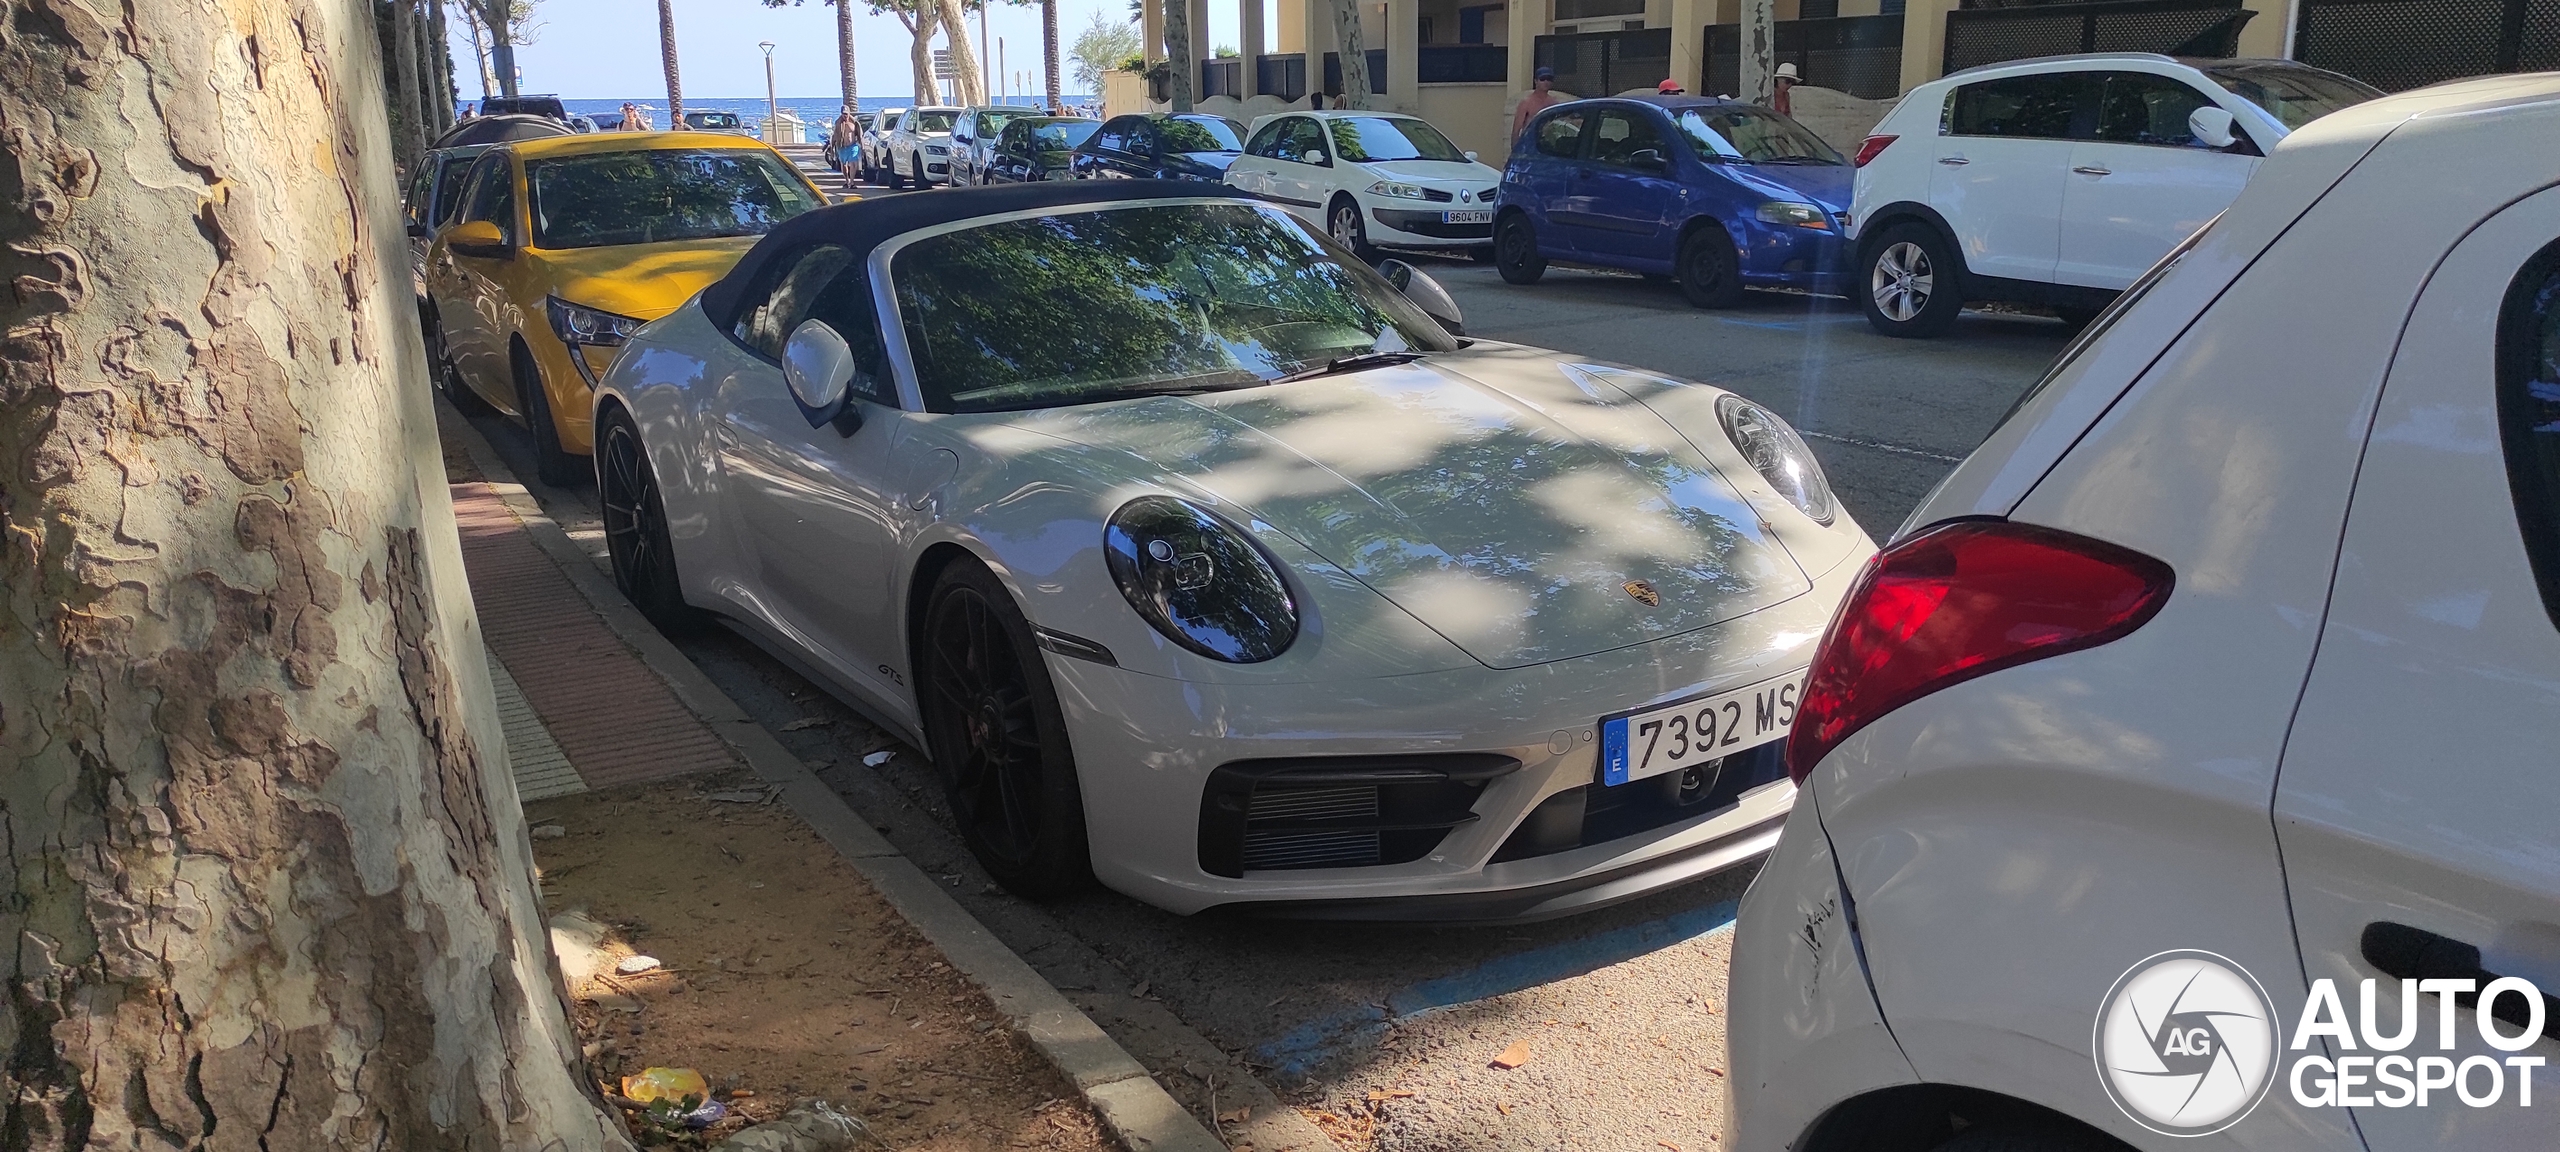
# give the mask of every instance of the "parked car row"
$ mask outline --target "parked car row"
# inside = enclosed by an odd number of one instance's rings
[[[2125,1149],[2505,1150],[2551,1145],[2549,1068],[2560,1056],[2560,839],[2550,752],[2560,720],[2560,79],[2548,74],[2481,78],[2378,99],[2281,128],[2250,120],[2256,173],[2205,225],[2135,279],[1889,541],[1847,594],[1815,656],[1785,759],[1800,790],[1785,835],[1740,906],[1729,995],[1735,1128],[1722,1143],[1746,1151],[2118,1152]],[[1977,137],[1922,138],[1921,164],[1957,153],[1988,164]],[[1951,88],[2014,78],[2081,78],[2040,67],[1957,78]]]

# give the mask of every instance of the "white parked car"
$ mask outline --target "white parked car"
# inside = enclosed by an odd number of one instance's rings
[[[1275,203],[1328,230],[1337,241],[1374,260],[1374,247],[1473,251],[1490,257],[1495,197],[1502,174],[1456,146],[1428,122],[1410,115],[1361,111],[1301,111],[1270,116],[1258,122],[1224,179],[1229,185]]]
[[[1877,125],[1857,153],[1852,222],[1857,264],[1851,282],[1872,326],[1888,336],[1923,337],[1944,333],[1968,300],[2002,300],[2049,305],[2070,322],[2083,323],[2170,249],[2233,201],[2270,148],[2313,119],[2380,94],[2360,81],[2279,60],[2181,60],[2146,53],[2052,57],[1969,69],[1917,86]]]
[[[2560,76],[2469,80],[2376,100],[2299,129],[2220,218],[2131,288],[1929,498],[1864,573],[1824,638],[1788,755],[1802,791],[1781,844],[1742,903],[1730,996],[1736,1131],[1726,1145],[1747,1152],[2321,1149],[2349,1152],[2550,1148],[2559,1042],[2560,934],[2560,466]]]
[[[1041,115],[1041,110],[1021,105],[971,107],[955,120],[949,134],[950,149],[948,181],[954,187],[973,186],[990,182],[985,176],[1004,125],[1017,118]]]
[[[1347,917],[1499,919],[1553,915],[1634,897],[1765,854],[1793,798],[1777,759],[1819,627],[1873,545],[1833,498],[1804,444],[1780,418],[1734,394],[1525,347],[1459,339],[1448,297],[1411,265],[1345,262],[1311,225],[1225,188],[1122,181],[1049,181],[838,205],[778,226],[710,290],[632,337],[596,390],[599,490],[617,582],[657,621],[717,613],[934,756],[960,833],[995,879],[1025,895],[1059,894],[1089,878],[1179,914],[1225,905]]]
[[[864,116],[861,122],[862,127],[858,175],[862,181],[870,183],[886,183],[889,169],[889,139],[908,108],[887,108]]]
[[[892,188],[906,187],[929,188],[936,184],[949,182],[951,170],[951,129],[966,109],[954,107],[920,107],[904,110],[888,140],[888,163],[887,184]]]

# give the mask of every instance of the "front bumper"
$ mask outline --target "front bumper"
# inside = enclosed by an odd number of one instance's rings
[[[1646,705],[1750,684],[1801,668],[1858,565],[1845,562],[1816,580],[1807,594],[1734,621],[1629,648],[1519,669],[1468,668],[1340,683],[1242,685],[1176,681],[1054,654],[1047,656],[1075,749],[1096,876],[1117,891],[1184,915],[1209,910],[1358,918],[1501,920],[1551,916],[1628,899],[1765,853],[1795,794],[1781,772],[1751,781],[1738,796],[1644,814],[1670,817],[1622,835],[1598,822],[1605,800],[1634,794],[1597,788],[1599,718]],[[1217,828],[1204,818],[1214,772],[1241,762],[1464,755],[1506,758],[1518,766],[1488,779],[1466,808],[1468,818],[1405,862],[1295,868],[1208,868]],[[1527,825],[1569,808],[1582,838],[1547,839],[1533,854],[1522,850]],[[1587,823],[1578,809],[1586,798],[1595,816]]]
[[[1846,293],[1851,243],[1836,231],[1767,223],[1754,220],[1747,223],[1740,251],[1742,277],[1747,284],[1794,288],[1833,294]]]
[[[1470,208],[1455,204],[1423,208],[1413,201],[1398,201],[1402,204],[1416,204],[1413,208],[1368,206],[1368,213],[1372,222],[1368,238],[1371,243],[1393,246],[1458,247],[1489,245],[1492,240],[1492,223],[1452,224],[1444,222],[1444,213],[1454,210],[1471,210],[1491,213],[1493,207],[1490,203]]]

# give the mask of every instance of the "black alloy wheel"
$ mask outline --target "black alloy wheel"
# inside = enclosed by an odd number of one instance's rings
[[[944,568],[928,601],[922,647],[922,694],[930,752],[941,769],[954,822],[979,863],[1007,890],[1031,900],[1059,896],[1083,886],[1092,876],[1080,792],[1061,710],[1029,625],[999,581],[983,565],[964,559]]]
[[[604,416],[596,459],[598,494],[612,572],[617,588],[662,632],[680,635],[698,631],[707,615],[686,603],[676,568],[665,508],[638,430],[630,415],[617,405]]]
[[[1744,300],[1744,286],[1739,267],[1739,254],[1722,225],[1709,219],[1693,230],[1680,246],[1676,266],[1680,289],[1690,304],[1697,308],[1720,309],[1735,307]]]
[[[1538,281],[1546,269],[1546,262],[1538,253],[1534,232],[1525,214],[1516,211],[1502,217],[1497,225],[1494,246],[1494,259],[1498,272],[1506,282],[1516,285],[1529,285]]]
[[[486,415],[495,410],[467,384],[453,360],[441,327],[440,315],[430,309],[424,335],[430,373],[436,386],[457,411],[467,417]]]
[[[528,351],[519,346],[512,350],[511,360],[515,371],[519,408],[534,442],[537,476],[544,484],[556,487],[568,487],[591,477],[592,463],[567,452],[560,439],[556,421],[538,368]],[[574,347],[569,354],[579,355]]]

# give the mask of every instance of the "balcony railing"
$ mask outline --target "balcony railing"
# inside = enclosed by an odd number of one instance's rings
[[[1200,62],[1201,77],[1200,98],[1222,95],[1241,99],[1243,95],[1243,61],[1237,57],[1221,57]]]
[[[1501,83],[1507,81],[1508,47],[1500,45],[1462,44],[1458,45],[1424,45],[1417,48],[1416,65],[1417,81],[1422,84],[1458,83]]]

